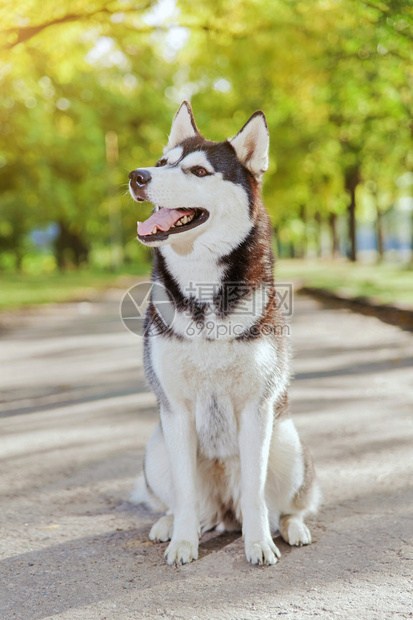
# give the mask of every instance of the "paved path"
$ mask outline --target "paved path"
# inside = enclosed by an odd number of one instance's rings
[[[153,618],[215,619],[310,618],[382,619],[411,617],[413,612],[413,508],[411,484],[413,477],[413,334],[344,310],[330,310],[307,298],[298,298],[291,332],[296,354],[292,404],[296,424],[313,451],[325,498],[321,514],[311,522],[314,545],[293,550],[281,541],[282,560],[274,567],[253,567],[246,563],[241,539],[236,535],[210,534],[202,539],[199,561],[178,569],[167,566],[162,558],[165,546],[148,542],[148,531],[155,517],[127,502],[135,476],[141,465],[144,445],[157,419],[154,397],[145,389],[139,340],[125,331],[118,318],[119,291],[110,291],[100,303],[58,306],[41,311],[16,330],[4,332],[0,341],[1,387],[0,420],[1,503],[0,530],[0,619],[107,620]]]

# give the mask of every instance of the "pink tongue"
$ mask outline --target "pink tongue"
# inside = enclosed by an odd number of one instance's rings
[[[175,209],[169,209],[161,207],[146,220],[143,222],[138,222],[137,232],[141,236],[145,236],[150,235],[155,226],[160,230],[167,231],[182,217],[189,213],[186,211]]]

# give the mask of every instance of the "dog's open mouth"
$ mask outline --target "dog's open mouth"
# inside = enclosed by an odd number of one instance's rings
[[[196,227],[205,222],[209,217],[209,213],[203,209],[170,209],[159,207],[148,219],[143,222],[138,222],[137,230],[139,239],[147,241],[152,241],[165,240],[172,234],[177,234]]]

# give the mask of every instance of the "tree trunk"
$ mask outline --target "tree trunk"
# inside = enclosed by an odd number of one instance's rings
[[[276,226],[274,229],[274,233],[276,244],[276,259],[279,260],[277,259],[281,258],[281,243],[279,237],[278,231],[278,227]]]
[[[336,213],[330,213],[329,218],[330,229],[331,237],[331,254],[334,259],[339,253],[339,246],[337,232],[337,217]]]
[[[321,233],[322,235],[322,221],[321,214],[317,211],[314,216],[316,224],[316,247],[317,257],[320,258],[322,254]]]
[[[306,258],[308,246],[308,241],[307,236],[308,232],[307,227],[308,227],[308,223],[306,207],[307,206],[303,205],[300,208],[300,217],[303,222],[304,226],[304,231],[302,239],[301,259],[302,258]]]
[[[18,247],[15,252],[15,267],[17,272],[20,273],[22,272],[22,268],[23,254],[20,248],[21,247]]]
[[[81,237],[80,233],[71,231],[69,227],[62,219],[59,223],[60,233],[54,243],[54,253],[59,270],[63,272],[70,264],[77,268],[83,263],[87,263],[88,261],[89,248]]]
[[[383,218],[381,210],[377,206],[377,214],[376,227],[377,241],[378,259],[380,262],[383,258],[384,249],[383,238],[383,223],[382,218]]]
[[[412,210],[411,223],[411,243],[410,247],[411,251],[410,258],[410,263],[413,268],[413,212]]]
[[[348,208],[349,222],[349,230],[350,248],[349,257],[351,261],[355,262],[357,259],[356,236],[356,230],[355,209],[355,205],[352,201]]]
[[[350,196],[350,203],[348,207],[350,251],[349,252],[349,257],[351,261],[355,262],[357,259],[356,234],[356,221],[355,214],[356,204],[355,195],[357,186],[360,180],[359,171],[358,167],[347,170],[345,177],[345,187]]]

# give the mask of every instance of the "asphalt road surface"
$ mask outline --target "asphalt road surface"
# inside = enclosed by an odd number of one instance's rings
[[[413,334],[346,310],[329,309],[306,297],[296,299],[291,331],[295,354],[295,379],[291,393],[293,415],[300,433],[312,449],[325,500],[319,515],[310,520],[314,543],[306,548],[293,548],[277,540],[283,558],[273,567],[257,567],[247,564],[240,535],[209,533],[202,538],[199,561],[179,568],[169,567],[162,558],[166,545],[148,541],[149,530],[156,517],[128,500],[142,462],[144,446],[157,420],[155,399],[145,386],[141,357],[141,340],[124,329],[117,314],[122,291],[112,290],[93,303],[59,305],[43,309],[2,331],[0,339],[0,481],[0,619],[119,620],[150,618],[221,619],[242,620],[270,618],[337,618],[372,620],[413,616],[413,440]]]

